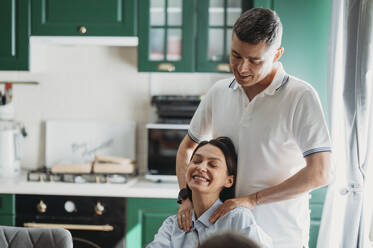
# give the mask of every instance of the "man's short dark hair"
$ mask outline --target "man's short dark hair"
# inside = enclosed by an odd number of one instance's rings
[[[280,47],[281,42],[282,30],[282,24],[278,15],[273,11],[269,9],[261,8],[253,8],[246,11],[239,17],[234,25],[233,30],[239,40],[252,44],[256,45],[262,42],[266,42],[268,47],[273,44],[278,42]]]

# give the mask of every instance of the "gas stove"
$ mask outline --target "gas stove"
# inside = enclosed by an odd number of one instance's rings
[[[104,183],[119,184],[123,184],[127,183],[129,178],[133,174],[115,174],[93,173],[89,173],[85,174],[81,173],[52,173],[49,168],[44,167],[36,170],[32,170],[27,172],[27,180],[33,182],[57,182],[76,183],[80,184],[87,183]]]

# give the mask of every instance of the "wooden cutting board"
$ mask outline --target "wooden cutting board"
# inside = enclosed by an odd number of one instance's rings
[[[82,164],[84,163],[78,164],[62,164],[58,163],[53,165],[52,164],[51,171],[52,173],[56,173],[56,174],[60,173],[65,174],[65,173],[72,174],[87,174],[91,172],[92,170],[92,163],[88,163]]]

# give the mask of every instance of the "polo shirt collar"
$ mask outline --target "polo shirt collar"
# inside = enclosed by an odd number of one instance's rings
[[[236,80],[234,77],[229,85],[229,89],[230,88],[234,90],[236,90],[239,86],[239,85]]]
[[[269,95],[273,95],[281,89],[287,82],[289,78],[289,77],[285,72],[281,63],[279,62],[278,61],[277,70],[277,71],[274,78],[273,79],[272,83],[263,91],[265,95],[266,94]]]
[[[207,209],[197,220],[194,211],[193,214],[192,219],[194,226],[198,223],[200,223],[204,225],[206,227],[208,227],[213,224],[209,221],[209,219],[212,215],[218,208],[222,203],[223,202],[219,199],[217,199],[215,203],[208,209]]]
[[[288,82],[289,78],[288,74],[284,71],[282,64],[279,62],[278,62],[276,75],[275,76],[272,82],[263,92],[265,94],[269,95],[273,95],[277,92]],[[229,88],[235,90],[242,87],[237,83],[237,82],[235,78],[233,78],[233,79],[229,85]]]

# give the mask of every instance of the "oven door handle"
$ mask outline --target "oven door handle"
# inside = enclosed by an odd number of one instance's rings
[[[115,228],[111,225],[90,225],[70,224],[65,224],[45,223],[36,223],[33,222],[29,223],[23,223],[24,227],[41,228],[62,228],[70,230],[75,230],[94,231],[106,231],[106,232],[115,230],[113,229]]]

